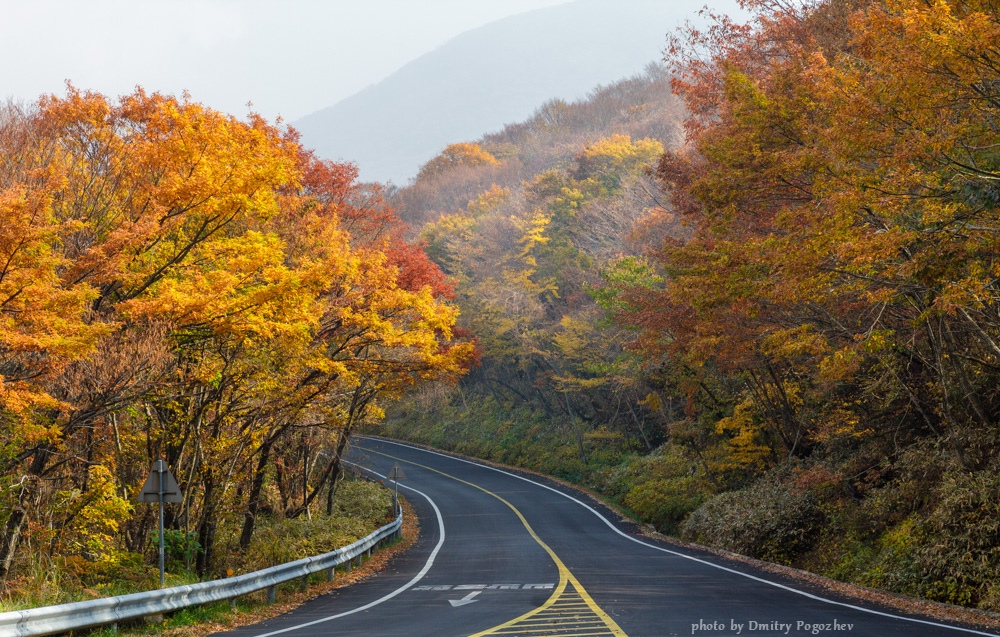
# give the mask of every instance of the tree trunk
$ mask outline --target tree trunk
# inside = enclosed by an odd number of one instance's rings
[[[340,430],[337,447],[323,476],[318,483],[318,487],[311,492],[300,507],[290,510],[286,510],[286,517],[294,518],[305,512],[314,500],[322,491],[322,484],[329,482],[330,488],[328,494],[327,509],[328,515],[332,515],[333,497],[332,493],[333,487],[341,472],[340,461],[348,443],[352,429],[349,425]]]
[[[19,542],[24,524],[27,518],[27,514],[23,507],[19,506],[12,511],[4,530],[4,534],[0,546],[0,580],[5,580],[10,571]]]
[[[328,517],[333,516],[333,508],[335,500],[336,488],[336,478],[335,473],[331,472],[328,482],[326,509],[326,513]]]
[[[258,461],[253,477],[249,493],[247,509],[244,515],[244,520],[239,543],[241,550],[246,551],[250,545],[261,503],[261,495],[267,467],[274,438],[270,438],[262,444]]]
[[[198,555],[196,562],[196,569],[199,576],[204,577],[209,574],[214,565],[215,558],[214,551],[214,544],[216,529],[214,493],[214,484],[210,478],[205,483],[204,502],[202,514],[198,529],[199,542],[201,546],[201,551]]]
[[[10,572],[20,542],[23,529],[28,520],[28,503],[37,493],[38,477],[41,476],[46,467],[50,453],[46,447],[39,447],[35,452],[34,457],[28,469],[27,475],[22,478],[22,485],[17,501],[5,526],[2,538],[0,538],[0,580],[5,580]]]
[[[629,411],[645,445],[647,451],[652,451],[653,447],[647,435],[642,422],[632,405],[630,398],[627,395],[625,398]]]

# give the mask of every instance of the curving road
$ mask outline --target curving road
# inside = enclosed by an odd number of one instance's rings
[[[574,492],[538,479],[503,471],[454,457],[383,440],[363,439],[356,442],[349,459],[383,477],[398,463],[406,477],[400,484],[421,520],[422,534],[417,543],[386,570],[367,580],[322,596],[285,615],[228,633],[238,637],[285,635],[292,637],[374,636],[387,637],[463,637],[493,635],[592,637],[605,635],[643,637],[744,635],[754,637],[826,635],[857,637],[961,637],[996,633],[919,617],[840,597],[717,556],[654,542],[640,536]]]

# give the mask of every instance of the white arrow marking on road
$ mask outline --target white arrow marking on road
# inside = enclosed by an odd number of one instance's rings
[[[453,607],[457,607],[473,603],[477,600],[472,599],[481,593],[481,591],[473,591],[460,600],[448,600]]]

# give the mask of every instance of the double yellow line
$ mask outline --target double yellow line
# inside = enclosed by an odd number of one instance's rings
[[[379,452],[370,451],[368,452],[425,469],[476,489],[498,500],[511,509],[521,522],[529,534],[548,554],[558,568],[559,582],[550,598],[541,606],[508,622],[470,636],[471,637],[483,637],[496,634],[546,611],[559,601],[569,585],[573,587],[592,613],[602,621],[609,631],[609,635],[617,637],[627,637],[627,635],[607,613],[601,609],[553,550],[537,535],[524,516],[515,506],[502,497],[480,486],[428,466]]]

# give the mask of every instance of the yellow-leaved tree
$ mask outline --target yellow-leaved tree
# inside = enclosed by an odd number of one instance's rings
[[[162,456],[181,484],[184,502],[168,512],[167,526],[200,543],[195,566],[205,576],[215,571],[220,525],[243,525],[226,533],[246,546],[262,506],[262,480],[273,475],[282,501],[266,504],[292,515],[308,509],[322,486],[333,487],[340,455],[353,428],[378,417],[377,399],[391,397],[413,382],[460,375],[472,345],[451,342],[456,312],[447,302],[448,284],[417,247],[405,244],[398,221],[373,193],[354,183],[357,173],[352,166],[321,162],[300,147],[295,131],[283,130],[252,114],[244,121],[183,98],[137,91],[116,101],[70,87],[65,97],[46,96],[31,110],[6,109],[0,125],[4,163],[0,168],[0,258],[8,265],[0,273],[0,463],[4,506],[0,508],[0,579],[31,561],[23,546],[41,547],[57,560],[88,553],[82,564],[115,561],[115,551],[93,552],[94,528],[119,551],[144,551],[153,525],[150,508],[124,509],[120,503],[135,494],[151,461]],[[45,528],[62,530],[41,544],[20,542]],[[91,530],[65,522],[83,511],[95,518]],[[107,568],[73,570],[91,585]],[[59,493],[64,505],[50,506]]]

